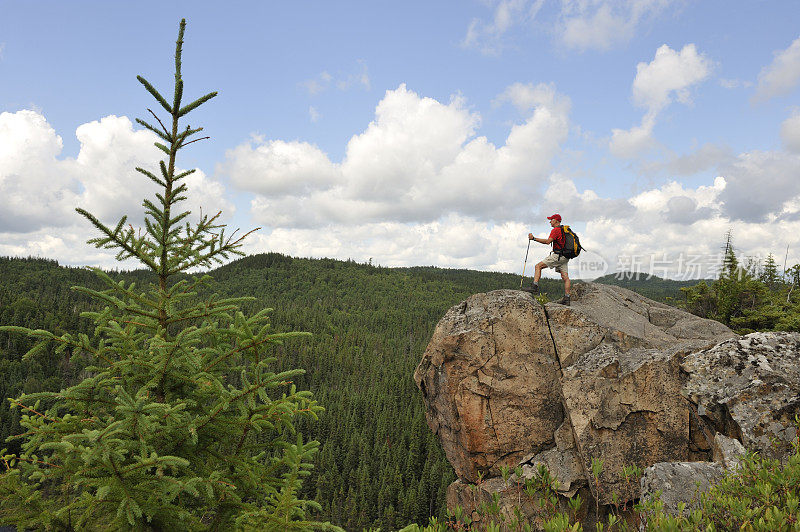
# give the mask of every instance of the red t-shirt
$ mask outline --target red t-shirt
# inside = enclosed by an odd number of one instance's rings
[[[552,245],[554,250],[559,250],[563,249],[565,243],[564,238],[563,231],[560,226],[552,228],[549,238],[553,239]]]

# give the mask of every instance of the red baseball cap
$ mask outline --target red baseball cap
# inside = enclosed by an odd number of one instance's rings
[[[554,214],[551,216],[547,217],[548,220],[555,219],[560,222],[561,222],[562,219],[560,214]]]

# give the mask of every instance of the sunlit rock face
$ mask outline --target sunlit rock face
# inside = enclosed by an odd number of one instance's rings
[[[560,369],[543,308],[523,291],[500,290],[474,296],[450,309],[440,321],[414,376],[427,404],[427,422],[441,440],[444,450],[458,477],[468,482],[476,482],[479,472],[497,477],[501,465],[516,466],[524,456],[554,446],[554,431],[565,421],[559,383]]]
[[[618,495],[623,502],[639,499],[641,486],[637,479],[625,478],[622,467],[635,465],[643,470],[657,463],[697,463],[721,455],[718,433],[759,450],[764,438],[793,436],[791,422],[798,403],[800,335],[765,333],[740,338],[725,326],[648,299],[620,287],[587,283],[574,285],[571,307],[550,303],[542,305],[527,293],[507,289],[475,295],[450,309],[440,321],[414,375],[426,403],[428,424],[438,436],[459,479],[452,488],[449,499],[462,502],[465,486],[481,478],[481,491],[501,491],[501,500],[514,500],[509,494],[513,483],[499,481],[501,467],[518,468],[524,477],[532,477],[541,463],[559,480],[559,492],[564,498],[580,492],[602,506]],[[592,461],[603,460],[602,471],[592,470]]]

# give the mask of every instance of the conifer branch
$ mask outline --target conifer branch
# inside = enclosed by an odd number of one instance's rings
[[[159,397],[159,402],[163,402],[163,386],[166,373],[168,367],[172,360],[173,356],[177,350],[179,345],[176,338],[176,341],[166,358],[164,362],[163,366],[161,370],[159,381],[156,387],[157,393]]]
[[[160,186],[165,186],[165,183],[155,175],[148,171],[139,167],[136,167],[135,170],[143,174],[149,178],[154,182]]]
[[[94,397],[90,398],[77,397],[73,396],[61,395],[59,397],[65,400],[69,401],[84,402],[88,403],[89,402],[97,402],[102,403],[108,405],[116,405],[116,402],[102,399]]]
[[[182,19],[179,25],[179,34],[176,42],[175,61],[175,73],[176,93],[178,84],[182,83],[181,78],[181,63],[183,39],[185,30],[186,23],[185,19]],[[176,110],[180,101],[176,101]]]
[[[177,197],[182,193],[188,190],[186,183],[182,183],[176,187],[171,193],[171,199],[170,203],[173,204],[177,202]],[[172,180],[175,181],[177,180]]]
[[[201,127],[193,129],[189,126],[187,126],[183,133],[182,133],[178,136],[178,140],[181,142],[190,136],[203,130],[204,128]]]
[[[174,180],[177,181],[182,179],[191,174],[195,173],[197,169],[193,167],[193,169],[188,170],[181,173],[174,177]]]
[[[128,244],[128,238],[120,239],[117,231],[113,232],[104,225],[95,217],[93,215],[81,208],[76,208],[76,211],[85,217],[102,232],[106,235],[107,239],[115,243],[126,252],[133,256],[138,258],[149,267],[154,270],[157,270],[157,267],[153,261],[146,255],[140,252],[134,247]],[[133,236],[131,233],[129,233],[129,237]]]
[[[34,464],[40,464],[48,466],[53,468],[60,469],[63,467],[61,466],[44,461],[30,459],[18,456],[13,457],[17,460],[18,460]]]
[[[237,452],[238,453],[241,449],[243,444],[244,444],[246,437],[251,427],[250,423],[244,427],[243,431],[236,448]]]
[[[249,231],[235,241],[230,244],[232,246],[237,246],[246,238],[251,234],[261,229],[260,226]]]
[[[127,311],[137,315],[154,319],[158,318],[157,314],[125,304],[121,301],[108,294],[84,287],[73,287],[76,291],[84,293],[106,301]],[[122,306],[118,305],[122,302]]]
[[[215,308],[211,311],[200,313],[194,313],[185,315],[180,317],[176,317],[168,320],[167,323],[169,325],[178,323],[194,319],[206,318],[211,316],[216,315],[229,311],[238,309],[238,307],[234,305],[231,306]]]
[[[142,322],[139,322],[131,320],[124,320],[124,322],[123,323],[131,325],[138,326],[145,328],[152,328],[152,325],[147,324]]]
[[[201,137],[182,144],[179,146],[183,147],[187,146],[192,143],[204,140],[210,139],[212,137],[208,136],[204,136],[206,137]]]
[[[286,333],[276,333],[253,343],[241,346],[222,355],[202,369],[202,372],[207,372],[219,363],[242,351],[259,346],[275,339]]]
[[[169,137],[168,142],[172,142],[171,136],[168,129],[166,127],[158,116],[150,108],[146,108],[150,113],[158,122],[162,128],[163,132]]]
[[[280,385],[280,382],[276,384],[274,381],[280,376],[289,373],[302,372],[302,370],[296,370],[293,372],[284,372],[279,375],[275,375],[270,379],[261,383],[254,385],[229,399],[222,404],[218,405],[213,413],[195,428],[199,429],[203,427],[212,421],[228,406],[243,399],[264,388],[271,385]]]
[[[165,180],[166,181],[169,181],[170,177],[166,164],[163,160],[159,160],[159,167]],[[164,186],[166,189],[167,185],[166,182]]]
[[[180,214],[172,218],[170,221],[171,224],[174,225],[178,223],[185,218],[191,214],[190,211],[185,211]]]
[[[202,96],[193,102],[180,109],[177,116],[181,117],[185,115],[198,107],[209,100],[217,96],[219,94],[215,91]]]
[[[181,101],[183,92],[183,82],[180,78],[175,85],[175,89],[173,109],[179,109]]]
[[[56,422],[57,420],[49,417],[41,413],[34,409],[29,407],[18,401],[14,399],[9,399],[10,402],[26,410],[31,412],[44,419],[52,422]]]
[[[135,120],[136,122],[157,135],[157,136],[161,138],[167,142],[171,142],[169,135],[162,132],[157,129],[153,126],[141,119],[137,118]]]
[[[146,89],[162,106],[168,113],[172,114],[172,109],[164,98],[146,79],[141,76],[137,76],[137,79]]]

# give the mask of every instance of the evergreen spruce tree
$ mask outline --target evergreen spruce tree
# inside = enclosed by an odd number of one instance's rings
[[[778,267],[773,255],[770,252],[764,262],[763,268],[760,274],[760,280],[771,289],[775,288],[780,279],[780,275],[778,271]]]
[[[744,287],[750,279],[747,270],[742,268],[734,251],[731,230],[726,233],[726,240],[724,248],[722,268],[718,279],[713,283],[712,287],[716,295],[717,313],[714,317],[727,325],[731,325],[731,318],[738,314],[741,306],[741,293]]]
[[[274,345],[306,333],[273,334],[266,309],[246,317],[238,308],[247,298],[223,299],[213,296],[200,303],[197,294],[210,278],[185,274],[241,253],[242,238],[226,234],[217,216],[201,215],[197,224],[186,221],[190,213],[179,208],[188,191],[184,179],[194,171],[179,172],[175,161],[179,150],[196,141],[201,129],[179,123],[187,114],[217,95],[215,91],[184,105],[181,59],[185,21],[181,21],[175,54],[175,86],[171,103],[142,77],[137,78],[170,117],[166,127],[152,110],[157,123],[137,122],[160,137],[156,145],[166,155],[157,173],[135,168],[161,188],[153,199],[144,199],[145,229],[137,231],[122,218],[115,226],[107,226],[84,209],[76,209],[99,230],[100,236],[89,241],[99,248],[117,250],[119,260],[136,259],[157,276],[157,282],[143,291],[96,270],[106,289],[76,288],[107,305],[100,311],[84,313],[95,321],[94,334],[63,334],[6,325],[0,331],[30,335],[38,341],[25,356],[29,358],[52,343],[69,356],[91,355],[90,378],[57,393],[31,393],[10,401],[22,414],[22,451],[17,455],[2,454],[0,485],[0,523],[30,529],[228,530],[233,529],[286,530],[336,527],[308,520],[317,503],[298,498],[301,481],[308,473],[318,442],[305,442],[293,426],[301,416],[315,417],[321,409],[308,391],[297,391],[291,380],[303,370],[272,372]]]

